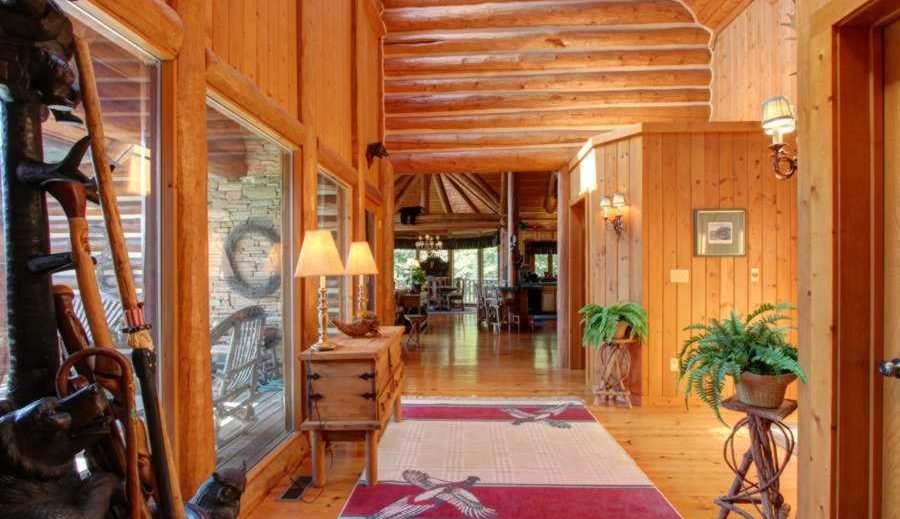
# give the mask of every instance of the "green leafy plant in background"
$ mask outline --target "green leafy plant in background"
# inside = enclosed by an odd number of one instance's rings
[[[417,285],[423,285],[426,281],[426,276],[424,270],[420,266],[416,266],[411,269],[410,273],[410,277],[411,283]]]
[[[792,320],[785,312],[795,309],[791,304],[782,303],[775,305],[765,303],[742,319],[733,309],[729,318],[691,325],[684,329],[692,332],[692,336],[685,342],[679,356],[678,384],[684,381],[684,399],[686,408],[692,392],[713,411],[724,424],[720,410],[726,379],[730,375],[736,383],[740,382],[741,373],[747,372],[755,374],[772,376],[793,374],[806,383],[806,377],[799,363],[796,347],[787,342],[787,334],[793,327],[781,323]]]
[[[617,329],[618,323],[623,322],[631,326],[633,333],[646,343],[648,332],[648,317],[646,312],[640,304],[631,302],[626,302],[607,306],[594,304],[587,304],[578,312],[583,316],[582,323],[584,325],[583,342],[596,348],[613,340]]]

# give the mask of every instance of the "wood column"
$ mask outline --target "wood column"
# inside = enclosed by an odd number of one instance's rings
[[[507,178],[506,187],[507,191],[506,200],[507,204],[506,209],[507,216],[506,227],[508,239],[507,254],[507,263],[508,267],[507,276],[507,285],[513,286],[517,283],[518,273],[514,261],[513,248],[511,247],[512,237],[516,237],[516,242],[522,254],[521,244],[518,244],[518,202],[516,194],[516,185],[515,176],[511,173],[507,173]]]
[[[569,236],[569,207],[571,183],[571,172],[565,168],[558,173],[557,192],[557,245],[559,269],[557,284],[557,324],[568,323],[570,313],[569,302],[569,258],[571,253]],[[569,343],[571,334],[569,326],[557,325],[557,342],[559,366],[565,368],[570,368]]]
[[[498,282],[505,282],[508,278],[508,257],[509,239],[506,228],[507,214],[507,200],[508,190],[507,185],[510,173],[506,172],[501,174],[501,179],[500,202],[499,206],[501,214],[501,221],[503,224],[500,229],[499,234],[498,263]]]
[[[209,4],[203,0],[173,0],[171,4],[181,18],[185,30],[183,42],[177,59],[164,65],[164,89],[169,88],[173,117],[170,121],[172,130],[164,137],[171,151],[172,181],[167,186],[172,206],[174,263],[173,286],[167,306],[173,307],[174,342],[161,354],[176,360],[176,375],[169,402],[174,403],[175,409],[172,431],[178,431],[172,439],[180,475],[182,495],[190,496],[215,468],[215,433],[213,425],[209,320],[207,204],[206,79],[206,10]]]

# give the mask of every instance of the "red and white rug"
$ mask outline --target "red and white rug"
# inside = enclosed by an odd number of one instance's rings
[[[367,486],[363,480],[354,490],[341,515],[341,519],[677,519],[681,517],[616,441],[595,419],[579,400],[567,399],[528,400],[448,399],[410,399],[403,403],[404,422],[390,424],[381,442],[379,450],[379,485]]]

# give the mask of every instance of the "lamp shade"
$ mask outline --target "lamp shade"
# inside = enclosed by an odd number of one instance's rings
[[[344,275],[344,267],[333,238],[331,232],[327,230],[310,230],[305,233],[295,271],[295,277],[327,276],[332,275]]]
[[[620,193],[614,193],[611,200],[611,204],[613,208],[620,209],[626,206],[626,202],[624,194]]]
[[[763,102],[761,118],[762,126],[766,133],[770,135],[792,133],[796,127],[795,115],[789,100],[784,95],[770,98]]]
[[[377,274],[378,270],[368,242],[364,241],[359,241],[351,244],[350,250],[347,261],[346,270],[346,274],[353,275],[358,275]]]

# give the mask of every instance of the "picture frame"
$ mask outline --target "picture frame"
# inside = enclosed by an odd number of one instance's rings
[[[746,255],[746,209],[697,209],[694,213],[694,256],[713,257],[730,257]]]

